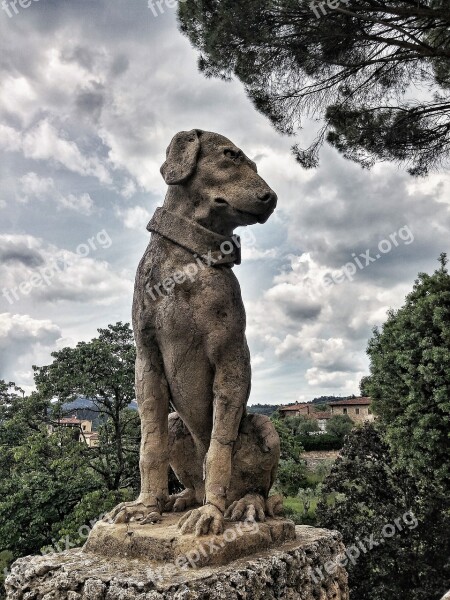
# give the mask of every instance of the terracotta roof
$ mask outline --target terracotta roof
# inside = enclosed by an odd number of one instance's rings
[[[332,416],[331,412],[320,411],[316,411],[316,412],[310,414],[309,416],[313,417],[317,419],[328,419],[332,418],[333,414]]]
[[[61,424],[72,424],[76,425],[81,424],[82,421],[75,417],[67,417],[69,418],[64,418],[59,420],[58,423]]]
[[[308,406],[314,406],[310,403],[303,403],[299,404],[281,407],[277,410],[282,410],[286,411],[293,410],[298,410],[302,408],[304,408]]]
[[[361,398],[356,398],[345,400],[327,403],[331,406],[344,406],[365,405],[370,405],[371,403],[371,398],[369,397],[359,397]]]

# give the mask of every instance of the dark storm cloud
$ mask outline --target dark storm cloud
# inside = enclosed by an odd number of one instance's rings
[[[35,268],[44,264],[44,260],[39,251],[27,247],[25,243],[22,242],[18,243],[11,241],[0,239],[0,265],[4,265],[10,263],[18,263],[30,268]]]
[[[96,120],[100,118],[101,111],[105,103],[105,93],[104,86],[95,82],[91,84],[91,89],[84,89],[77,94],[76,101],[76,107],[80,112],[90,116]]]

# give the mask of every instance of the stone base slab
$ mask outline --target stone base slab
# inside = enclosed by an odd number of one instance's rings
[[[280,546],[284,543],[295,539],[296,535],[294,522],[286,519],[268,519],[264,523],[226,522],[224,534],[197,537],[193,535],[182,535],[177,525],[184,513],[167,513],[160,523],[144,525],[134,522],[123,524],[97,523],[91,533],[84,547],[84,551],[110,557],[146,559],[156,561],[174,562],[180,567],[187,565],[197,568],[208,566],[222,566],[233,560],[254,554],[267,549]]]
[[[297,526],[295,539],[276,549],[272,548],[258,553],[253,556],[236,560],[225,566],[209,566],[193,570],[188,564],[181,568],[170,561],[165,563],[131,558],[106,557],[76,549],[57,554],[22,558],[14,563],[11,574],[6,581],[7,600],[275,600],[349,600],[346,570],[337,565],[338,558],[344,550],[339,533],[305,526]],[[324,565],[333,562],[337,568],[325,570]]]

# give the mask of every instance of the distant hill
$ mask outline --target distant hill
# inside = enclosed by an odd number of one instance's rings
[[[251,406],[247,406],[247,411],[250,413],[264,414],[265,415],[270,416],[275,412],[276,412],[279,407],[279,405],[264,404],[256,404]]]
[[[94,430],[96,430],[101,423],[102,419],[94,403],[91,399],[84,397],[80,397],[75,400],[64,404],[63,407],[63,411],[67,416],[74,415],[79,419],[92,421]],[[136,401],[132,401],[128,407],[132,410],[137,410],[137,405]]]
[[[311,401],[314,404],[328,404],[329,402],[333,402],[342,400],[346,400],[350,398],[354,398],[357,396],[353,395],[349,395],[351,396],[340,397],[342,396],[323,396],[315,398]]]
[[[64,410],[70,410],[91,409],[95,409],[95,405],[93,401],[86,397],[80,397],[75,400],[69,403],[64,403]],[[137,410],[137,401],[132,401],[129,405],[129,409]]]

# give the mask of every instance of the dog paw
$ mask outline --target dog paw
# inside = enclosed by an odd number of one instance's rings
[[[141,524],[155,523],[161,521],[161,513],[157,505],[149,506],[138,500],[137,501],[121,503],[103,518],[103,521],[116,524],[132,522],[137,522]]]
[[[218,508],[210,504],[208,504],[197,509],[190,511],[180,519],[177,527],[181,529],[181,534],[195,534],[196,536],[207,535],[219,535],[223,533],[224,525],[224,518],[222,513]]]
[[[197,504],[196,494],[194,489],[186,489],[181,492],[182,493],[171,495],[165,505],[164,510],[166,512],[181,512]]]
[[[283,496],[280,494],[276,494],[269,497],[266,501],[266,512],[268,516],[273,517],[283,515],[284,511],[283,502]]]
[[[248,494],[241,499],[232,503],[228,508],[225,514],[225,517],[233,521],[249,521],[253,522],[257,521],[261,522],[265,521],[265,502],[263,497],[258,494]]]

